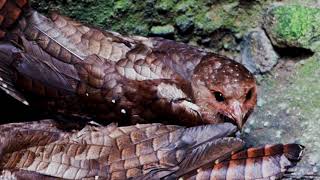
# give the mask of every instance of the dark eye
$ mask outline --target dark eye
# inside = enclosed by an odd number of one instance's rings
[[[222,93],[218,92],[214,92],[214,95],[217,101],[219,102],[223,102],[225,99]]]
[[[250,100],[252,97],[253,93],[253,89],[250,89],[246,95],[246,100]]]

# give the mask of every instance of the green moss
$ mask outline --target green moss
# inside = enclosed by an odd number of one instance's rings
[[[111,1],[101,0],[80,0],[76,1],[66,0],[57,0],[53,1],[39,0],[32,4],[36,9],[46,13],[50,10],[56,10],[65,15],[70,16],[84,22],[99,26],[105,29],[116,31],[123,34],[133,34],[146,36],[151,34],[152,27],[169,25],[178,27],[179,31],[173,31],[173,37],[177,40],[182,40],[185,42],[190,42],[201,43],[203,38],[207,38],[215,31],[221,29],[227,29],[228,32],[232,32],[238,35],[239,39],[246,31],[257,26],[261,16],[258,12],[262,11],[263,7],[267,6],[270,0],[263,1],[263,3],[252,2],[245,6],[241,5],[240,0],[215,1],[209,0],[149,0],[145,1],[123,0],[115,0]],[[226,49],[236,46],[232,45],[223,47]],[[172,34],[172,28],[169,29]],[[217,47],[219,50],[221,47]]]
[[[276,9],[274,13],[275,13],[275,17],[277,18],[278,23],[276,31],[281,37],[286,38],[289,40],[299,40],[300,37],[307,37],[311,35],[313,31],[315,25],[317,24],[315,16],[320,14],[318,13],[320,9],[316,9],[304,7],[296,5],[294,6],[283,6]]]
[[[119,0],[115,2],[114,7],[117,11],[125,11],[127,10],[133,6],[132,1],[128,0]]]
[[[91,0],[67,1],[62,0],[52,1],[39,0],[38,2],[33,1],[32,6],[44,13],[48,13],[50,11],[59,11],[60,13],[79,20],[85,22],[111,30],[126,34],[135,34],[148,35],[150,27],[147,17],[146,19],[147,11],[145,7],[148,7],[148,2],[135,3],[131,0],[119,0],[111,1],[99,0],[95,1]]]
[[[237,34],[241,38],[248,30],[253,28],[259,26],[259,22],[263,15],[261,12],[272,2],[266,1],[260,4],[254,2],[246,6],[240,5],[240,1],[222,1],[219,3],[215,4],[206,11],[197,14],[195,23],[199,29],[203,29],[205,33],[212,32],[218,29],[228,29]]]
[[[296,47],[300,47],[314,49],[313,44],[314,41],[318,41],[320,36],[320,8],[315,8],[298,5],[288,5],[284,6],[278,6],[272,9],[270,13],[270,17],[266,25],[271,27],[267,28],[273,39],[277,43],[281,45],[286,45]]]
[[[320,78],[320,65],[319,56],[315,56],[309,60],[307,60],[305,64],[301,65],[298,69],[298,71],[294,78],[293,84],[291,88],[288,92],[292,98],[291,102],[292,106],[297,106],[302,109],[305,117],[313,118],[317,117],[320,118],[320,81],[319,76]]]
[[[174,6],[176,2],[173,0],[159,0],[156,4],[156,8],[160,10],[168,11],[171,10]]]
[[[233,14],[234,19],[230,23],[232,26],[235,33],[240,33],[237,35],[241,37],[246,33],[251,29],[260,26],[260,22],[263,17],[263,13],[265,8],[269,6],[271,2],[269,1],[265,1],[265,4],[253,4],[249,7],[251,8],[238,8],[235,10],[235,14]]]
[[[195,16],[195,25],[198,30],[199,31],[203,31],[203,33],[210,33],[217,29],[221,27],[221,24],[222,20],[220,19],[216,19],[213,22],[209,16],[208,12],[202,12],[204,13],[199,13],[199,14]]]
[[[229,28],[234,21],[236,15],[233,8],[237,7],[239,5],[239,1],[235,0],[231,1],[221,1],[215,2],[202,0],[198,1],[192,0],[188,0],[184,1],[180,1],[175,7],[176,13],[182,13],[193,20],[195,26],[196,32],[201,35],[205,34],[209,34],[220,28]]]
[[[191,28],[193,25],[193,19],[185,15],[184,15],[177,17],[175,20],[176,25],[178,26],[180,30],[184,32]]]
[[[138,34],[147,36],[150,28],[150,27],[143,19],[145,18],[140,14],[134,14],[130,15],[126,16],[128,17],[122,18],[123,23],[112,22],[112,25],[110,25],[110,29],[114,31],[119,32],[123,34]]]
[[[155,26],[151,28],[151,33],[155,35],[163,35],[161,36],[166,35],[173,34],[175,30],[173,26],[171,25],[167,25],[163,26]]]
[[[175,7],[175,11],[178,12],[187,12],[187,11],[191,12],[192,15],[192,11],[193,9],[196,5],[194,0],[184,0],[186,1],[182,1],[178,2],[176,6]]]
[[[317,54],[312,57],[299,63],[294,67],[292,67],[292,74],[286,77],[287,76],[278,77],[273,74],[268,75],[258,78],[258,81],[264,92],[262,94],[266,97],[264,97],[268,102],[268,107],[266,108],[273,112],[277,112],[282,109],[278,107],[280,103],[284,103],[289,105],[284,109],[288,110],[292,110],[292,112],[287,112],[292,115],[295,114],[300,114],[301,120],[306,123],[315,122],[320,125],[320,85],[319,87],[320,81],[320,54]],[[312,124],[307,124],[308,126],[312,126]],[[289,119],[291,117],[288,115]],[[320,126],[316,126],[317,128]]]
[[[297,74],[293,78],[292,84],[286,93],[287,98],[287,102],[289,102],[290,108],[301,114],[300,119],[300,123],[304,130],[302,134],[300,134],[301,143],[308,145],[315,153],[315,154],[319,155],[319,151],[320,145],[319,141],[320,133],[319,129],[320,125],[320,85],[319,87],[320,81],[320,62],[319,60],[320,56],[317,55],[312,58],[308,60],[302,65],[298,69]],[[317,162],[320,160],[320,156],[316,156],[315,162]]]

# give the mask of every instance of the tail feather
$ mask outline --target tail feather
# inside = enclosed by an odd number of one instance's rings
[[[284,145],[284,154],[289,160],[294,161],[299,161],[301,158],[303,151],[303,150],[305,147],[301,145],[297,144],[288,144]]]
[[[277,144],[273,145],[267,145],[263,147],[251,148],[248,149],[232,155],[230,158],[232,160],[237,160],[251,158],[258,158],[264,156],[272,156],[282,154],[288,159],[292,161],[299,161],[301,157],[303,152],[304,146],[297,144],[288,144],[282,145],[284,144]]]
[[[263,147],[255,148],[250,148],[240,152],[234,154],[229,158],[213,165],[209,163],[196,171],[190,173],[182,176],[187,179],[197,178],[202,179],[200,178],[225,179],[278,179],[284,177],[294,177],[288,173],[288,169],[296,165],[296,164],[301,158],[304,147],[298,144],[278,144],[276,145],[267,145]]]
[[[8,29],[12,28],[12,26],[16,23],[23,13],[25,9],[26,9],[29,7],[28,2],[28,0],[0,0],[0,38],[3,38],[5,35]]]

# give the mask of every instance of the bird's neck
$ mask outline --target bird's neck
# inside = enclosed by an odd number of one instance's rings
[[[183,78],[188,81],[190,81],[194,70],[199,63],[200,63],[204,56],[205,56],[209,53],[205,51],[205,50],[198,47],[196,49],[196,47],[181,43],[178,43],[174,41],[160,38],[151,38],[155,52],[154,52],[157,57],[158,58],[169,67],[172,69]]]

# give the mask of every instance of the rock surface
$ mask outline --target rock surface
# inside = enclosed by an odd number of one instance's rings
[[[270,41],[265,33],[262,29],[255,29],[247,34],[241,44],[241,63],[245,65],[249,70],[250,71],[255,74],[268,72],[269,71],[277,64],[279,57],[273,48],[273,47],[270,42]]]

